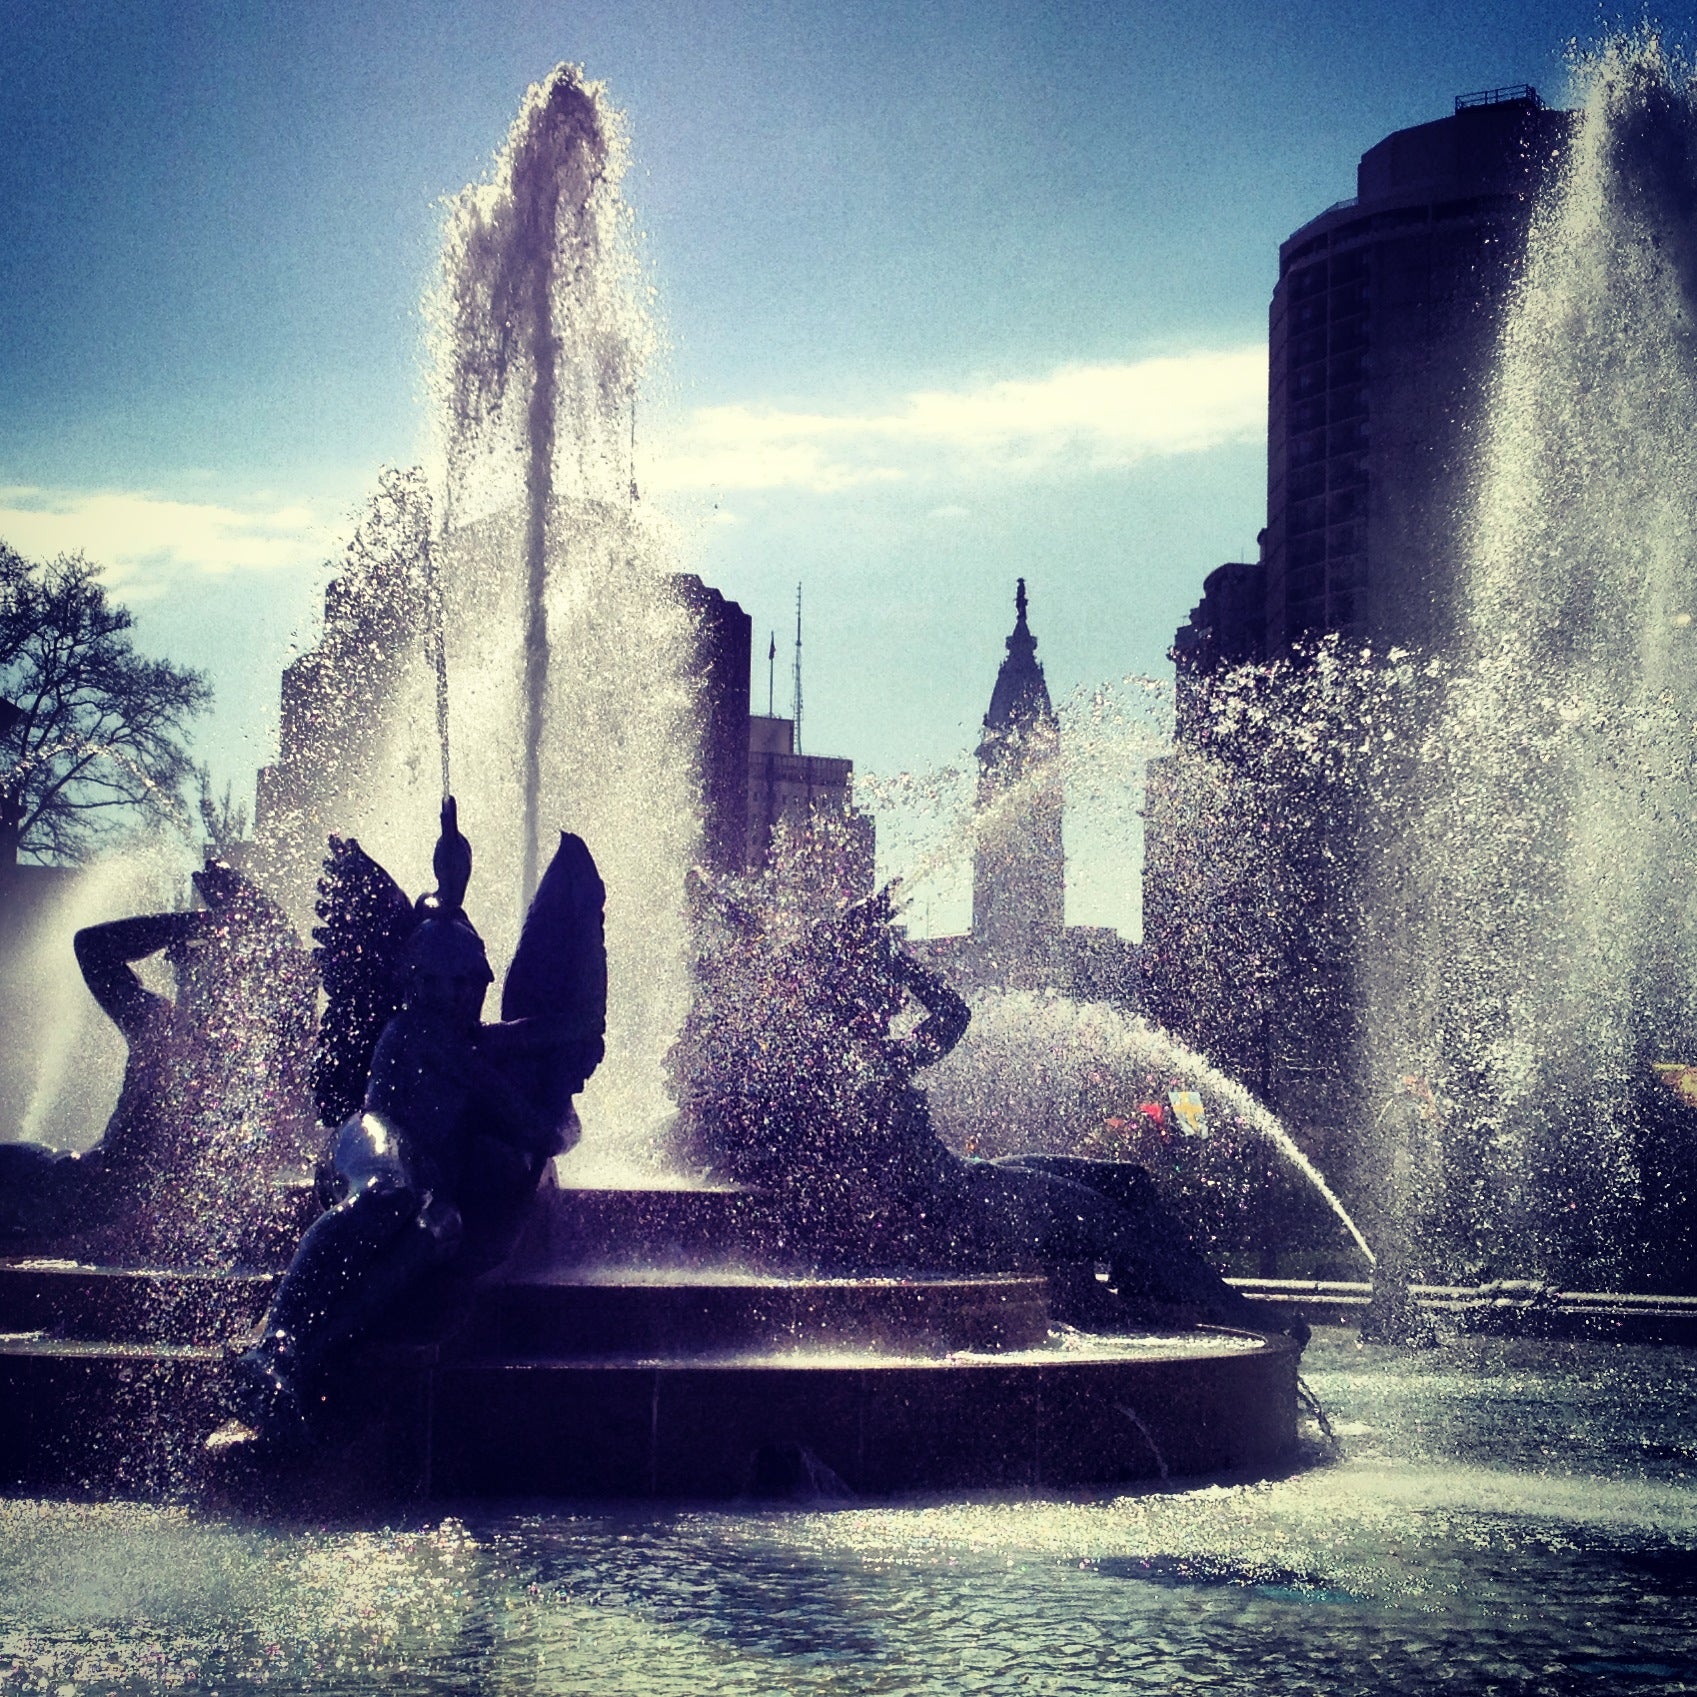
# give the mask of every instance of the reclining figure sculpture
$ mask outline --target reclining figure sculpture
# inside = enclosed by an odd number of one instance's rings
[[[798,945],[775,944],[750,913],[724,905],[728,938],[712,963],[672,1058],[690,1156],[713,1173],[778,1193],[801,1238],[828,1255],[870,1266],[992,1271],[1036,1267],[1049,1274],[1057,1317],[1084,1326],[1197,1321],[1307,1334],[1301,1322],[1243,1297],[1204,1263],[1142,1167],[1132,1163],[1042,1155],[979,1160],[954,1153],[936,1133],[917,1071],[947,1055],[967,1029],[971,1010],[958,994],[903,947],[886,891],[814,926]],[[911,997],[925,1012],[905,1036],[894,1027]],[[1101,1263],[1110,1269],[1105,1288],[1095,1275]]]
[[[530,907],[503,989],[500,1023],[482,1023],[483,1002],[493,977],[483,944],[462,908],[472,855],[449,798],[433,863],[438,887],[414,904],[355,841],[333,838],[320,891],[319,962],[326,992],[315,1081],[321,1119],[334,1128],[319,1177],[325,1211],[306,1232],[263,1320],[260,1337],[238,1362],[238,1410],[255,1435],[278,1441],[302,1433],[332,1350],[367,1331],[405,1294],[434,1272],[461,1283],[498,1266],[509,1255],[547,1161],[575,1143],[580,1133],[572,1101],[603,1056],[606,987],[602,884],[586,845],[566,833]]]
[[[316,984],[309,957],[282,912],[243,873],[210,859],[192,878],[204,908],[132,916],[85,927],[74,936],[75,957],[91,995],[125,1038],[127,1056],[121,1092],[99,1142],[79,1155],[25,1142],[0,1144],[0,1232],[58,1243],[107,1258],[170,1264],[239,1260],[249,1238],[267,1227],[266,1178],[301,1155],[312,1123],[308,1081]],[[171,995],[147,988],[135,964],[161,953],[172,974]]]

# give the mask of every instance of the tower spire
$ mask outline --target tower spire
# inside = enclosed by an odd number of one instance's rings
[[[1006,643],[977,751],[979,774],[973,860],[973,938],[1000,983],[1021,989],[1055,982],[1064,931],[1065,860],[1062,833],[1064,790],[1058,755],[1059,729],[1029,623],[1026,580],[1019,578],[1015,595],[1016,621]]]
[[[1005,641],[1006,653],[984,723],[986,731],[1053,717],[1041,664],[1036,658],[1037,641],[1028,624],[1028,601],[1025,578],[1017,579],[1015,602],[1016,623]]]

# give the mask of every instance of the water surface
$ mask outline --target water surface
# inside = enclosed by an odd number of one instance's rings
[[[384,1521],[282,1527],[171,1505],[0,1501],[0,1693],[17,1693],[882,1693],[1009,1692],[1410,1693],[1679,1692],[1697,1689],[1697,1351],[1474,1341],[1424,1353],[1360,1347],[1347,1332],[1321,1330],[1304,1370],[1341,1437],[1334,1459],[1316,1436],[1304,1468],[1277,1482],[1189,1484],[1141,1494],[804,1506],[440,1504]]]

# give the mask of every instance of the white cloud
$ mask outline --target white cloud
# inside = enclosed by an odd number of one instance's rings
[[[0,538],[25,555],[37,559],[80,550],[103,569],[105,580],[134,597],[144,597],[183,575],[284,569],[318,561],[335,550],[336,532],[303,503],[258,505],[246,510],[227,505],[191,502],[131,491],[79,492],[15,486],[0,488]]]
[[[882,412],[842,414],[730,405],[701,408],[658,444],[648,481],[657,488],[682,491],[800,489],[827,494],[880,482],[917,481],[940,476],[1043,477],[1123,469],[1147,458],[1190,453],[1257,439],[1265,426],[1266,351],[1259,346],[1167,356],[1131,362],[1064,365],[1042,378],[1001,380],[955,391],[918,390]]]
[[[655,443],[644,486],[688,495],[793,489],[828,494],[880,485],[1067,476],[1124,469],[1146,459],[1191,453],[1257,439],[1265,427],[1266,349],[1256,346],[1111,363],[1069,364],[1038,378],[996,380],[961,389],[914,391],[881,409],[857,413],[789,410],[734,404],[700,408]],[[82,549],[129,596],[142,599],[187,576],[313,565],[339,551],[339,529],[303,503],[261,496],[239,505],[189,501],[134,490],[71,491],[30,486],[0,486],[0,538],[34,559]],[[931,510],[937,520],[968,517],[966,506],[947,501]],[[734,525],[737,515],[721,509],[712,522]]]

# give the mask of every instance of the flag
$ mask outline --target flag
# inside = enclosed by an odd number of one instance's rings
[[[1190,1136],[1207,1136],[1204,1106],[1199,1094],[1189,1091],[1171,1091],[1168,1098],[1174,1116],[1182,1122]]]
[[[1697,1066],[1685,1063],[1664,1062],[1652,1064],[1652,1070],[1657,1079],[1686,1107],[1697,1107]]]

